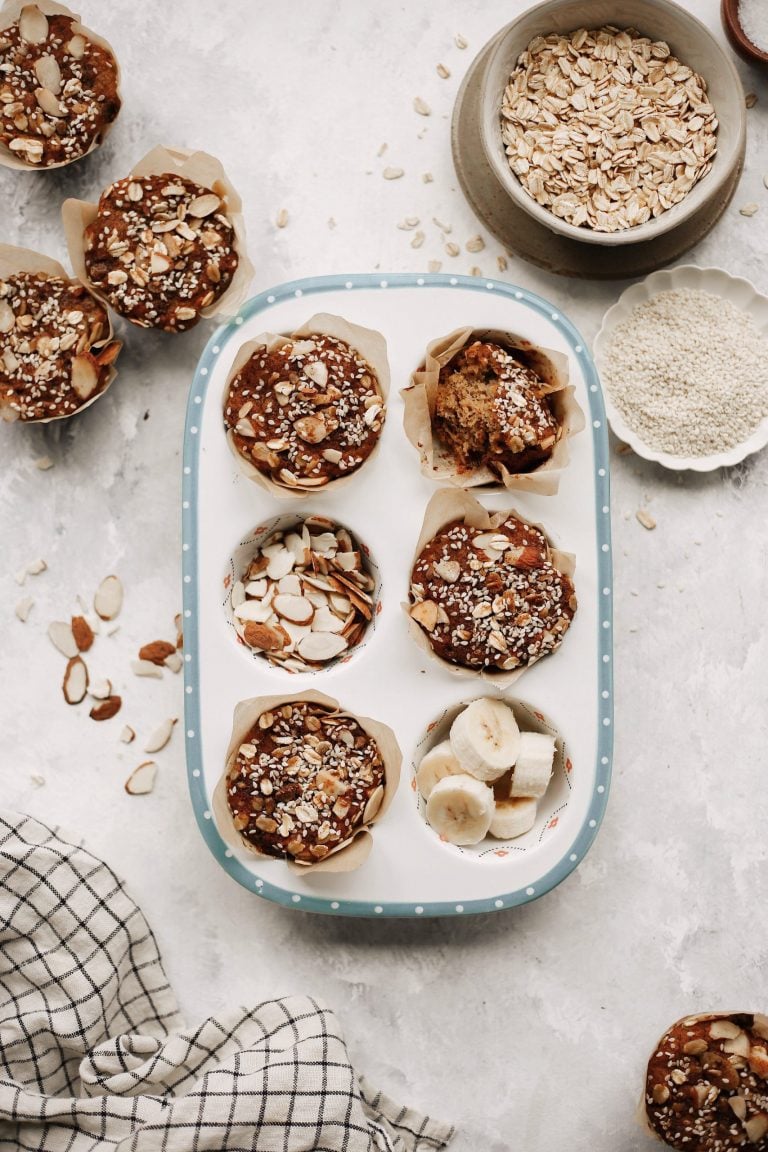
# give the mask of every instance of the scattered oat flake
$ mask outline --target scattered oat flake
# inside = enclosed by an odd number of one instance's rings
[[[45,785],[46,781],[42,775],[36,773],[30,774],[30,779],[33,785],[37,787],[41,787]]]
[[[438,260],[430,260],[428,264],[428,272],[435,273],[440,271],[442,267],[442,262]]]
[[[27,568],[25,567],[18,570],[15,575],[15,580],[18,586],[22,586],[25,584],[27,573]]]
[[[385,180],[393,180],[401,178],[404,174],[404,169],[397,167],[388,167],[383,170],[382,175]]]
[[[456,33],[454,39],[455,44],[458,49],[463,50],[468,47],[468,41],[460,33]]]
[[[37,458],[34,463],[36,468],[42,471],[46,471],[54,467],[54,463],[48,455]]]
[[[397,223],[397,228],[401,230],[411,230],[419,225],[419,218],[415,217],[408,217]]]
[[[37,575],[47,570],[47,563],[41,558],[33,560],[30,564],[27,565],[26,571],[28,575]]]
[[[23,623],[27,621],[30,612],[34,604],[34,599],[27,597],[17,603],[15,607],[15,614],[19,620]]]
[[[739,208],[740,215],[747,217],[753,217],[759,210],[759,205],[753,201]]]
[[[438,63],[436,67],[437,74],[443,79],[448,79],[451,74],[449,69],[442,63]]]
[[[334,217],[330,217],[327,222],[327,226],[329,230],[333,230],[337,227],[337,223]]]
[[[426,172],[422,174],[422,181],[424,184],[433,182],[434,178],[432,172]]]
[[[386,143],[382,143],[377,153],[377,157],[383,156],[386,151],[389,145],[385,142]]]
[[[460,249],[458,245],[452,242],[450,242],[445,245],[445,251],[448,256],[452,257],[456,257],[460,255]]]
[[[465,246],[467,251],[471,253],[475,253],[481,251],[485,248],[485,243],[483,239],[480,235],[476,235],[467,242]]]
[[[482,276],[482,269],[477,266],[472,266],[469,271],[470,275],[474,277],[478,277]]]
[[[420,97],[416,97],[413,102],[414,111],[418,114],[425,117],[431,115],[431,107]]]
[[[497,255],[497,266],[499,271],[506,271],[508,267],[508,262],[506,257],[502,255]]]
[[[645,509],[641,508],[636,511],[636,518],[641,525],[648,530],[652,530],[656,528],[656,520]]]
[[[131,774],[125,784],[125,790],[131,795],[144,795],[152,792],[154,786],[157,770],[156,762],[148,761],[139,765]]]
[[[756,93],[751,92],[746,95],[745,100],[745,104],[748,109],[752,108],[758,103],[758,98]]]
[[[433,217],[432,220],[436,227],[446,234],[450,234],[452,231],[452,226],[444,223],[437,218],[438,217]]]
[[[417,231],[413,236],[410,243],[411,247],[416,249],[421,247],[423,244],[425,239],[425,235],[423,231]]]
[[[277,228],[281,229],[286,227],[289,221],[289,215],[287,210],[284,208],[278,212],[276,219],[276,224]]]

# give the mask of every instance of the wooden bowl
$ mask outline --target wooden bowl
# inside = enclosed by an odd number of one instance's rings
[[[739,0],[721,0],[721,20],[728,39],[735,51],[749,62],[755,64],[768,65],[768,52],[761,51],[746,35],[739,20]]]

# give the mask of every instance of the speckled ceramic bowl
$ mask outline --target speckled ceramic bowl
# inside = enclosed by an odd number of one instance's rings
[[[706,202],[718,196],[738,165],[746,130],[746,118],[743,89],[735,67],[707,27],[687,11],[668,0],[592,0],[587,7],[582,0],[547,0],[517,18],[500,34],[487,66],[483,84],[481,135],[488,161],[510,198],[529,215],[555,233],[589,244],[618,246],[652,240],[692,217]],[[592,28],[608,25],[635,29],[653,39],[666,41],[678,58],[705,78],[719,122],[718,147],[711,171],[691,191],[684,200],[655,219],[620,232],[605,233],[567,223],[539,204],[526,192],[509,167],[501,135],[500,110],[504,89],[519,57],[535,36],[558,32],[567,33],[586,25]]]

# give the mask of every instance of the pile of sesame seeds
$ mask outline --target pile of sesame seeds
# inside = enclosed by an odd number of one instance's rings
[[[235,829],[258,850],[269,855],[292,858],[302,863],[316,863],[347,842],[359,827],[373,819],[383,799],[384,766],[377,744],[354,718],[314,703],[300,700],[263,712],[239,749],[228,776],[227,795]]]
[[[651,449],[685,457],[702,457],[722,452],[745,441],[768,416],[768,343],[752,317],[727,300],[704,292],[687,288],[661,292],[634,308],[629,317],[611,331],[600,364],[602,381],[608,395],[629,428]]]
[[[511,515],[495,529],[480,531],[458,520],[444,527],[423,549],[414,565],[411,581],[411,616],[425,630],[436,653],[450,662],[471,668],[509,671],[529,664],[559,647],[577,606],[572,581],[554,566],[546,538],[539,530]]]

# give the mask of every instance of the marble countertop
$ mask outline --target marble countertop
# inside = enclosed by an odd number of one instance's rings
[[[768,895],[766,744],[768,633],[763,620],[768,591],[763,534],[768,454],[714,475],[672,474],[627,454],[612,453],[615,607],[616,744],[613,788],[604,825],[585,862],[555,891],[522,909],[461,920],[371,922],[325,918],[282,909],[245,893],[219,868],[198,834],[188,799],[181,731],[161,754],[154,794],[131,799],[122,784],[141,756],[118,742],[119,721],[95,725],[82,709],[67,709],[61,697],[62,660],[44,634],[50,620],[67,617],[109,571],[120,572],[127,593],[119,631],[94,648],[92,675],[111,677],[125,698],[124,717],[144,730],[182,710],[182,679],[138,680],[128,666],[141,642],[171,635],[180,606],[180,452],[187,388],[210,329],[205,324],[180,338],[126,330],[119,378],[107,396],[77,418],[47,427],[0,426],[0,453],[2,802],[80,835],[120,873],[155,929],[172,983],[190,1022],[229,1005],[306,991],[338,1010],[356,1066],[386,1091],[459,1125],[455,1151],[632,1152],[647,1146],[633,1119],[647,1053],[668,1022],[698,1009],[768,1009],[768,945],[758,917]],[[124,69],[124,110],[104,149],[71,169],[35,176],[0,169],[0,238],[66,259],[58,207],[66,195],[90,197],[158,142],[205,149],[218,154],[243,197],[257,291],[291,278],[320,273],[418,271],[441,259],[444,271],[468,273],[472,265],[543,294],[571,317],[589,341],[623,286],[561,280],[513,258],[497,273],[498,245],[475,220],[457,188],[449,147],[450,114],[457,87],[475,52],[526,4],[521,0],[372,5],[301,0],[260,5],[85,1],[82,16],[113,42]],[[748,164],[734,204],[689,260],[743,274],[767,292],[768,89],[764,78],[737,61],[746,88],[759,96],[749,115]],[[721,37],[717,0],[684,0]],[[20,589],[14,574],[38,556],[49,566]],[[395,225],[409,215],[422,219],[423,247]],[[435,218],[450,226],[462,255],[449,258]],[[27,624],[17,621],[13,606],[26,594],[35,599]],[[480,231],[487,247],[471,256],[463,245]],[[658,521],[649,532],[634,517],[642,506]],[[742,217],[737,208],[750,200],[760,204],[758,216]],[[385,164],[405,169],[401,180],[383,180]],[[431,106],[431,117],[413,112],[416,95]],[[49,472],[34,465],[45,454],[54,462]]]

